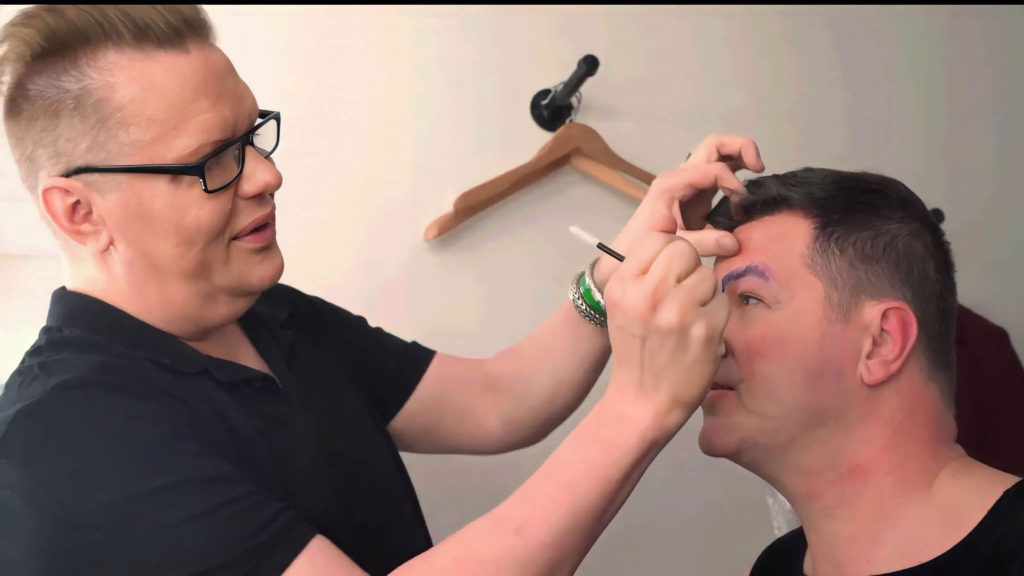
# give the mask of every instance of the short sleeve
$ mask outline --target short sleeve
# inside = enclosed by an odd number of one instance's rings
[[[320,338],[329,343],[336,359],[352,377],[352,381],[371,401],[384,423],[390,422],[409,398],[429,366],[435,355],[435,351],[415,341],[408,341],[379,327],[371,326],[365,318],[315,296],[307,296],[309,307],[305,312],[313,316],[305,320],[316,323]]]
[[[157,402],[110,391],[103,386],[61,385],[19,410],[8,423],[0,442],[0,574],[281,574],[317,532],[281,502],[269,495],[188,431],[188,421]]]
[[[773,541],[757,558],[750,572],[750,576],[802,576],[804,559],[807,546],[803,528],[798,527]]]

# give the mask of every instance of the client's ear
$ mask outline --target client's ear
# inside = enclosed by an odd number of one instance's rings
[[[903,368],[918,336],[918,326],[916,317],[908,305],[901,301],[868,302],[860,312],[867,328],[858,367],[858,375],[865,385],[872,386],[886,382]]]

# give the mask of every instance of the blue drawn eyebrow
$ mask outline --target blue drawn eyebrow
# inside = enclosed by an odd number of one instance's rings
[[[723,276],[721,283],[721,289],[723,293],[727,285],[732,282],[747,276],[752,276],[767,282],[771,282],[771,276],[768,271],[768,267],[765,265],[754,263],[731,271]]]

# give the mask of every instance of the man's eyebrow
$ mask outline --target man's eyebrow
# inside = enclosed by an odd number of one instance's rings
[[[218,148],[226,143],[239,138],[241,134],[233,134],[213,141],[209,141],[199,144],[181,157],[192,160],[185,160],[184,163],[194,162],[198,161]],[[251,124],[250,128],[256,124],[259,120],[258,114]]]
[[[731,271],[724,275],[721,282],[721,289],[723,293],[728,284],[741,278],[748,276],[752,276],[767,282],[771,282],[771,275],[767,266],[759,263],[753,263]]]
[[[185,163],[192,162],[196,162],[204,158],[207,154],[211,153],[219,147],[228,142],[238,138],[237,134],[228,137],[222,138],[212,142],[208,141],[198,145],[186,153],[181,155],[181,158],[186,159]]]

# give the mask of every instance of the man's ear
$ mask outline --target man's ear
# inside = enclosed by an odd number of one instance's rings
[[[81,183],[70,178],[56,177],[47,177],[40,183],[39,196],[40,205],[49,219],[67,238],[93,253],[101,253],[109,249],[112,239],[104,219],[97,209],[97,193]]]
[[[902,369],[917,340],[918,328],[916,317],[907,303],[900,301],[869,302],[862,310],[862,318],[867,329],[864,335],[864,343],[858,365],[858,375],[865,385],[872,386],[886,382]]]

